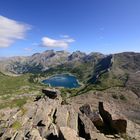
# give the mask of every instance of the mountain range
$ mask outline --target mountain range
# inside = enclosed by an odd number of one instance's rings
[[[48,50],[42,53],[37,53],[30,56],[20,56],[5,58],[0,58],[0,134],[0,139],[5,140],[17,140],[21,139],[36,140],[79,140],[90,140],[94,139],[103,140],[139,140],[140,126],[140,112],[139,108],[140,104],[139,100],[140,96],[140,53],[128,52],[106,55],[99,53],[91,52],[93,53],[88,54],[78,51],[71,53],[64,51],[58,51]],[[42,79],[45,79],[50,76],[57,74],[62,74],[67,73],[75,75],[81,85],[79,88],[74,88],[70,89],[64,88],[53,88],[41,83]]]
[[[89,83],[96,84],[100,85],[105,88],[117,86],[124,86],[129,88],[135,92],[138,97],[140,97],[140,92],[139,94],[140,88],[140,57],[140,53],[129,52],[125,52],[116,54],[106,55],[99,53],[95,53],[93,52],[89,54],[87,54],[83,52],[78,51],[71,53],[64,51],[59,51],[47,50],[46,52],[33,54],[32,56],[22,57],[16,57],[4,58],[0,59],[0,71],[6,74],[16,74],[16,75],[28,73],[38,74],[38,73],[43,75],[50,74],[56,74],[60,73],[67,72],[71,73],[75,75],[83,82],[87,84]]]

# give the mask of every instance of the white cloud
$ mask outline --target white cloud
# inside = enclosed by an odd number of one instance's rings
[[[75,40],[71,38],[66,38],[57,40],[49,38],[50,37],[43,37],[42,40],[42,44],[44,47],[53,48],[58,48],[67,49],[68,48],[70,43],[74,42]]]
[[[26,24],[22,23],[16,21],[5,17],[0,15],[0,47],[8,47],[18,39],[24,39],[26,31],[30,29],[30,26]]]

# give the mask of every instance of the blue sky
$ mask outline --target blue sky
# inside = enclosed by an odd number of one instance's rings
[[[78,50],[83,51],[87,53],[92,52],[100,52],[105,54],[122,52],[127,51],[131,51],[140,52],[140,0],[1,0],[0,3],[0,57],[5,56],[26,55],[30,55],[37,52],[42,52],[49,49],[60,50],[66,50],[71,52]]]

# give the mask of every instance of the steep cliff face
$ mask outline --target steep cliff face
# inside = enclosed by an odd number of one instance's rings
[[[96,86],[100,86],[101,89],[106,89],[112,87],[126,87],[131,90],[139,97],[140,97],[140,60],[139,62],[140,57],[140,53],[126,52],[122,53],[107,56],[103,58],[95,65],[92,76],[89,78],[88,83],[98,85]]]
[[[139,62],[140,58],[140,53],[136,53],[130,52],[132,53],[128,52],[130,53],[124,52],[126,53],[121,53],[117,55],[115,55],[116,65],[114,65],[114,69],[116,69],[116,74],[117,72],[117,71],[121,73],[120,75],[122,75],[122,73],[125,73],[126,77],[125,86],[135,92],[135,93],[139,98],[140,96],[140,60]],[[115,67],[118,65],[118,68]]]

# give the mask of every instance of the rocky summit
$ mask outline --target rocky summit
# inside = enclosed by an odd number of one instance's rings
[[[77,103],[71,102],[71,103],[63,101],[58,90],[54,92],[58,95],[55,98],[49,95],[55,91],[45,90],[43,90],[43,97],[36,97],[34,100],[27,103],[20,109],[15,108],[13,109],[4,109],[0,110],[0,129],[1,127],[0,138],[2,140],[112,140],[110,139],[125,140],[127,136],[127,138],[132,139],[134,138],[138,140],[140,138],[139,133],[140,127],[135,127],[135,133],[129,133],[133,131],[132,123],[125,117],[121,113],[118,115],[117,109],[108,107],[107,102],[98,102],[98,106],[95,111],[91,106],[91,105],[87,103],[85,104],[81,104],[77,105]],[[114,109],[112,113],[111,109]]]

